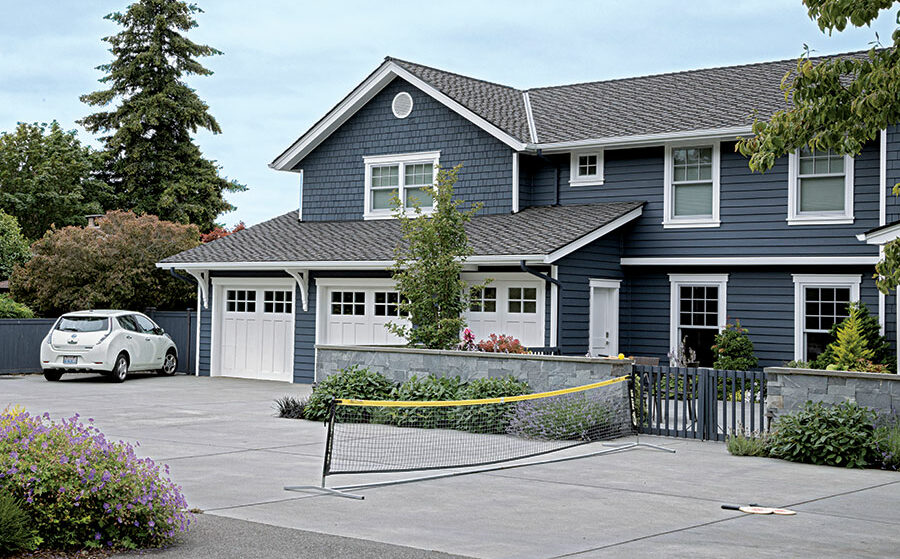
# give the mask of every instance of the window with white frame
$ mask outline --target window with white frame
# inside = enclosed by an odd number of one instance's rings
[[[664,192],[664,202],[665,210],[663,223],[664,227],[719,227],[719,208],[720,146],[717,142],[709,145],[668,145],[665,149]]]
[[[392,201],[395,197],[399,198],[402,207],[408,209],[418,205],[425,214],[433,211],[433,198],[426,188],[433,185],[437,166],[439,162],[439,152],[427,152],[408,154],[364,157],[365,169],[365,207],[364,218],[391,218],[393,209]]]
[[[487,313],[493,313],[497,312],[497,291],[496,287],[484,287],[479,289],[473,288],[470,292],[470,304],[469,308],[470,312]]]
[[[374,316],[406,317],[409,314],[401,311],[400,306],[401,297],[398,291],[376,291],[374,294]]]
[[[811,225],[853,222],[853,157],[838,154],[831,150],[824,151],[802,148],[789,156],[789,197],[788,220],[789,224]]]
[[[604,178],[604,155],[602,150],[589,151],[572,152],[570,156],[570,185],[577,186],[602,185]]]
[[[293,292],[290,290],[264,290],[264,297],[263,312],[267,314],[290,314],[292,311],[292,306]]]
[[[526,287],[508,287],[508,313],[521,313],[532,314],[537,313],[537,289]]]
[[[860,275],[794,275],[795,291],[795,359],[801,361],[813,361],[824,351],[831,340],[829,332],[832,326],[848,316],[848,306],[850,302],[859,300]]]
[[[712,349],[715,336],[725,326],[726,316],[726,300],[727,274],[702,274],[696,275],[670,274],[671,289],[670,330],[670,350],[672,355],[686,362],[699,363],[699,366],[711,367],[715,359]]]
[[[365,315],[365,292],[357,291],[333,291],[331,294],[331,315],[352,315],[361,316]]]
[[[226,290],[226,309],[228,312],[247,313],[256,313],[256,290]]]

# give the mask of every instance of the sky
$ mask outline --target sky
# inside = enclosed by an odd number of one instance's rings
[[[548,1],[500,0],[323,2],[258,0],[195,0],[205,12],[197,16],[198,26],[187,36],[225,52],[202,60],[213,76],[188,78],[221,126],[223,134],[197,133],[196,140],[205,156],[218,162],[222,175],[247,185],[248,191],[226,196],[238,208],[218,219],[228,227],[242,220],[250,226],[298,207],[298,180],[295,174],[268,169],[268,164],[389,56],[520,88],[546,86],[799,57],[805,43],[818,55],[866,49],[878,34],[886,45],[895,26],[895,14],[884,12],[871,28],[850,29],[831,37],[820,32],[799,0]],[[92,111],[78,96],[101,88],[98,66],[112,59],[102,38],[120,30],[103,16],[127,8],[127,0],[0,0],[0,132],[13,130],[18,122],[59,122],[64,129],[75,129],[82,140],[97,147],[95,139],[75,122]]]

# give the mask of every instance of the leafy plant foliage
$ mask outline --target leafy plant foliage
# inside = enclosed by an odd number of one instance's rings
[[[875,425],[875,450],[877,458],[880,460],[884,469],[893,470],[900,470],[900,414],[894,410],[894,412],[881,414],[876,418]]]
[[[11,274],[15,266],[26,262],[30,257],[30,250],[29,243],[22,234],[21,229],[16,218],[0,210],[0,279],[8,278]]]
[[[461,399],[461,393],[464,386],[459,377],[444,377],[431,374],[423,377],[415,375],[394,389],[388,399],[394,400],[411,401],[444,401]],[[405,427],[435,428],[446,424],[451,414],[451,408],[442,407],[432,408],[386,408],[383,412],[387,417],[376,418],[379,421]]]
[[[748,434],[742,432],[738,432],[731,435],[726,438],[726,447],[729,453],[736,456],[745,456],[768,457],[770,453],[769,448],[770,443],[767,434],[754,433]]]
[[[0,318],[26,319],[35,317],[33,311],[25,305],[16,302],[9,297],[8,294],[0,294]]]
[[[405,245],[397,246],[392,274],[401,295],[400,310],[410,317],[411,325],[389,323],[388,328],[411,344],[433,349],[452,349],[458,345],[460,332],[466,325],[463,313],[467,307],[470,286],[460,277],[464,260],[472,253],[464,226],[481,206],[477,204],[464,211],[459,208],[463,201],[453,199],[454,188],[461,165],[450,169],[439,168],[435,185],[426,188],[434,199],[436,209],[428,216],[416,204],[411,210],[402,208],[400,200],[395,196],[393,200],[394,214],[399,220]]]
[[[0,557],[21,551],[30,551],[36,549],[42,540],[33,528],[31,520],[25,512],[16,498],[9,492],[0,490]]]
[[[489,432],[494,433],[505,432],[515,408],[515,403],[505,404],[459,407],[455,410],[457,429],[474,432]],[[473,399],[495,398],[517,396],[531,393],[531,389],[525,381],[518,380],[511,376],[505,377],[489,377],[477,379],[468,383],[460,392],[460,399]]]
[[[212,161],[204,158],[191,136],[201,128],[218,135],[221,131],[208,106],[183,79],[190,76],[207,76],[213,73],[198,62],[198,58],[221,54],[217,49],[190,41],[184,34],[198,25],[193,16],[202,11],[197,5],[178,0],[137,0],[123,12],[115,12],[105,17],[124,28],[118,33],[105,38],[115,59],[99,67],[106,75],[100,80],[107,88],[82,96],[81,100],[91,106],[102,107],[118,102],[111,110],[103,110],[89,115],[80,122],[89,132],[107,134],[101,138],[105,147],[105,172],[115,191],[118,207],[158,216],[164,220],[197,224],[203,232],[212,229],[217,215],[235,208],[223,198],[225,193],[245,190],[244,186],[219,176],[219,167]]]
[[[130,549],[163,545],[171,542],[177,533],[186,531],[191,520],[186,501],[177,486],[166,477],[167,467],[161,467],[148,458],[138,458],[130,444],[108,441],[96,427],[81,422],[78,416],[55,423],[45,414],[41,417],[30,416],[27,412],[5,412],[0,427],[0,492],[7,492],[17,498],[46,546],[57,549],[110,546]]]
[[[880,332],[880,325],[876,316],[872,315],[865,304],[861,302],[852,302],[848,310],[848,318],[832,326],[830,330],[831,342],[823,353],[806,368],[826,369],[830,365],[836,365],[835,351],[838,331],[849,318],[850,314],[856,313],[857,328],[866,348],[872,351],[871,357],[860,361],[848,360],[847,365],[852,366],[856,370],[878,372],[893,372],[896,364],[893,351],[890,344]]]
[[[514,435],[527,438],[547,440],[577,440],[586,441],[599,440],[608,432],[612,417],[608,408],[601,402],[588,398],[582,393],[540,400],[519,402],[509,421],[508,432]]]
[[[316,421],[323,421],[327,419],[332,399],[352,399],[383,400],[388,399],[394,387],[393,383],[381,374],[364,367],[353,365],[327,377],[316,385],[304,409],[304,415],[306,419]]]
[[[724,329],[715,335],[715,343],[712,348],[716,358],[713,367],[717,369],[734,370],[749,370],[758,366],[758,360],[753,353],[753,345],[747,334],[748,330],[742,327],[738,319],[734,324],[726,324]]]
[[[287,395],[275,400],[275,406],[278,413],[278,417],[293,419],[303,419],[305,416],[305,408],[307,403],[305,400]]]
[[[32,240],[40,238],[53,223],[58,227],[86,224],[85,215],[99,213],[114,205],[111,190],[98,174],[102,156],[80,142],[73,131],[63,131],[56,121],[48,124],[20,123],[13,132],[0,133],[0,209],[17,218],[25,237]],[[2,267],[0,263],[0,277],[4,277]],[[0,223],[0,231],[8,226]]]
[[[150,306],[162,308],[184,308],[192,303],[196,288],[172,277],[166,271],[155,268],[155,262],[198,245],[199,230],[194,226],[162,221],[153,216],[137,216],[130,212],[112,211],[99,221],[99,229],[74,227],[53,230],[32,245],[33,258],[24,266],[16,268],[10,280],[11,295],[18,301],[27,304],[40,313],[52,315],[79,309],[106,308],[141,309]]]
[[[863,468],[877,463],[875,444],[874,412],[853,402],[846,402],[832,407],[822,403],[807,402],[798,412],[782,416],[776,422],[769,440],[770,456],[792,461],[824,465]]]

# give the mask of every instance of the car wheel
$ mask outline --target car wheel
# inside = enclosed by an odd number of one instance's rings
[[[113,370],[111,372],[110,379],[114,382],[120,383],[125,381],[128,373],[128,368],[129,364],[127,355],[123,353],[117,357]]]
[[[170,350],[166,353],[164,360],[162,368],[158,370],[159,375],[169,376],[173,375],[177,369],[177,357],[174,351]]]
[[[43,372],[43,374],[46,380],[53,382],[59,381],[63,373],[59,371],[53,370],[47,370]]]

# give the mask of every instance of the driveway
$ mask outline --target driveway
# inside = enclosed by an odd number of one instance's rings
[[[362,490],[364,501],[282,490],[283,485],[319,483],[325,429],[319,423],[274,418],[273,399],[286,394],[306,396],[309,386],[232,379],[144,376],[115,385],[93,376],[70,376],[55,384],[38,376],[0,377],[0,406],[19,403],[34,413],[49,411],[55,419],[77,413],[91,418],[110,438],[141,442],[139,452],[170,465],[173,478],[182,485],[189,503],[205,511],[181,545],[151,555],[206,557],[446,557],[443,553],[477,558],[667,556],[716,557],[737,555],[759,557],[808,556],[895,557],[900,527],[900,473],[829,468],[766,459],[730,457],[723,444],[650,437],[641,438],[677,450],[675,454],[641,449],[572,461]],[[800,513],[793,517],[753,516],[720,509],[721,503],[752,503],[793,508]],[[384,476],[344,476],[328,484],[350,484]]]

